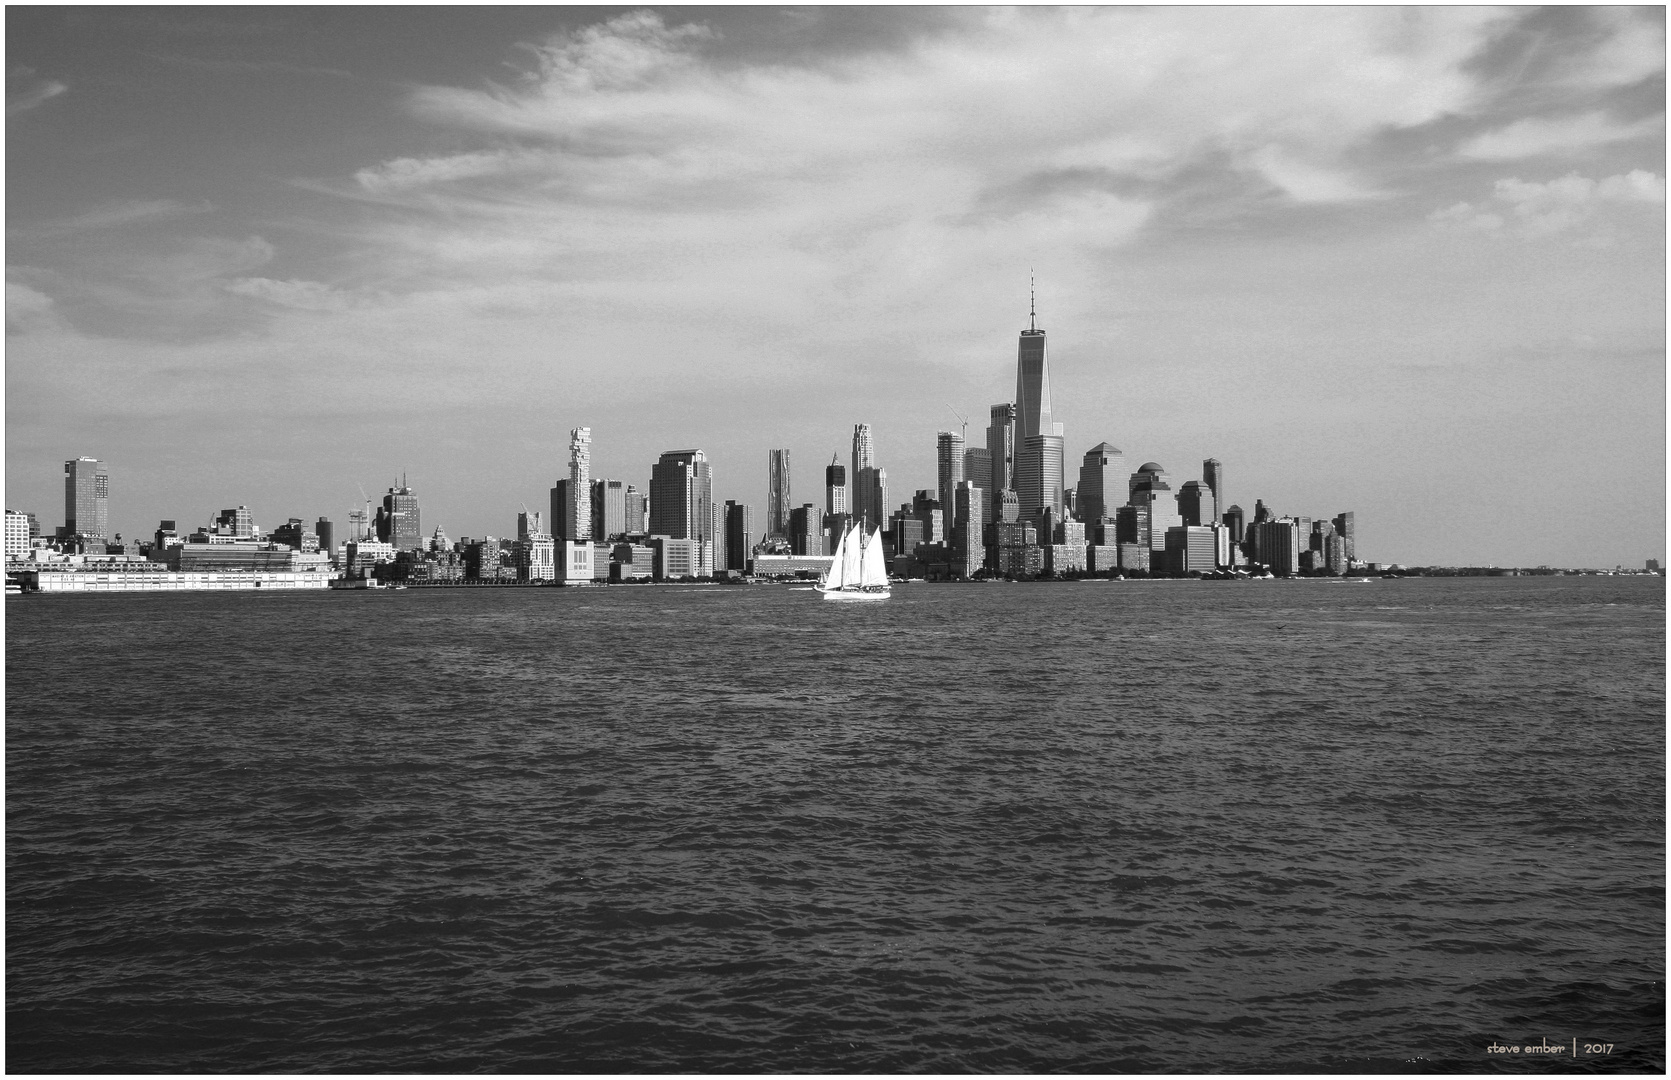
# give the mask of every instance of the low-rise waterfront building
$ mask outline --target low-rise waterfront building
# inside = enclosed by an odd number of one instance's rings
[[[1090,572],[1100,574],[1117,572],[1120,568],[1118,546],[1113,544],[1093,544],[1086,547],[1086,569]]]
[[[7,509],[5,513],[5,559],[9,561],[27,559],[31,546],[29,515],[25,513]]]
[[[1219,567],[1218,542],[1215,529],[1209,526],[1182,525],[1169,528],[1166,534],[1167,571],[1175,574],[1210,573]]]
[[[829,556],[755,554],[753,561],[752,576],[759,578],[818,578],[828,570],[831,561]]]
[[[654,551],[650,546],[627,543],[621,543],[614,546],[611,554],[609,580],[616,581],[653,578],[655,568]]]

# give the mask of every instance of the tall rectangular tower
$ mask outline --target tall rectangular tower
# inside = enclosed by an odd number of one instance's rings
[[[592,493],[589,473],[591,436],[589,427],[571,429],[568,483],[563,494],[561,525],[564,539],[576,541],[587,540],[592,537]]]
[[[727,500],[723,506],[724,528],[724,549],[723,569],[747,572],[751,560],[753,523],[753,515],[751,506]],[[716,563],[721,562],[716,550]]]
[[[1211,514],[1209,520],[1203,507],[1204,524],[1216,523],[1227,506],[1224,487],[1223,466],[1217,458],[1209,458],[1203,462],[1203,479],[1212,496]]]
[[[983,506],[983,490],[970,481],[964,481],[955,488],[951,532],[953,572],[961,577],[972,577],[985,564],[984,523],[987,515]]]
[[[768,450],[767,534],[773,538],[787,538],[789,534],[789,516],[792,510],[790,480],[790,453],[788,449]]]
[[[390,544],[397,550],[421,549],[423,545],[418,497],[403,481],[400,487],[391,487],[384,496],[382,512],[378,517],[383,526],[379,529],[379,539]]]
[[[991,508],[990,482],[991,478],[990,457],[989,451],[983,447],[966,447],[965,454],[964,478],[982,491],[983,495],[982,504],[984,513],[990,516]]]
[[[1016,488],[1023,520],[1036,523],[1036,516],[1046,510],[1052,511],[1059,521],[1064,512],[1064,437],[1056,434],[1031,435],[1024,440],[1017,456]]]
[[[622,481],[601,479],[591,482],[591,538],[597,541],[614,541],[627,531],[625,487]]]
[[[884,468],[867,467],[859,472],[855,489],[853,518],[867,521],[870,528],[886,524],[887,517],[888,497],[887,475]]]
[[[849,498],[846,469],[833,456],[831,464],[825,469],[826,489],[826,501],[825,512],[827,516],[845,515],[849,513]]]
[[[66,533],[71,536],[79,535],[104,539],[109,539],[108,490],[108,475],[104,463],[97,458],[82,457],[64,462]]]
[[[1089,523],[1111,520],[1118,506],[1124,504],[1128,495],[1123,452],[1104,441],[1085,453],[1080,469],[1076,497],[1079,520]]]
[[[1204,482],[1192,481],[1185,482],[1176,497],[1177,505],[1182,522],[1185,527],[1209,527],[1217,523],[1213,513],[1213,498],[1211,490]]]
[[[712,541],[714,514],[711,469],[701,449],[666,451],[652,469],[649,497],[650,534],[673,538]]]
[[[937,498],[949,517],[953,508],[957,485],[965,480],[965,442],[963,434],[941,430],[937,435]]]
[[[1016,406],[1012,403],[999,403],[991,406],[991,421],[987,431],[987,447],[989,458],[989,488],[995,501],[1002,491],[1015,489],[1014,467],[1017,446],[1016,437]]]
[[[852,453],[852,471],[850,475],[853,486],[851,502],[852,512],[856,518],[864,518],[875,524],[884,522],[887,510],[885,498],[880,502],[874,501],[877,477],[872,431],[869,424],[857,424],[854,429]]]
[[[792,554],[800,556],[818,556],[824,554],[821,524],[822,514],[814,504],[807,503],[790,511],[787,534]]]
[[[1355,512],[1347,511],[1336,516],[1333,520],[1335,532],[1343,539],[1345,560],[1356,561],[1355,534]]]

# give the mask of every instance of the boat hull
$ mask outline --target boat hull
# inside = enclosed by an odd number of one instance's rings
[[[872,601],[888,599],[891,595],[891,591],[886,589],[879,591],[845,590],[827,590],[823,592],[824,599],[838,601]]]

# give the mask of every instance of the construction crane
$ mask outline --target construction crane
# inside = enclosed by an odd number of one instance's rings
[[[962,435],[965,445],[967,445],[967,433],[968,417],[956,408],[948,403],[948,408],[960,419],[962,426]]]
[[[372,520],[372,515],[371,511],[372,501],[370,497],[365,491],[363,485],[356,481],[357,486],[363,499],[364,508],[362,525],[365,535],[355,539],[366,539],[371,536]]]

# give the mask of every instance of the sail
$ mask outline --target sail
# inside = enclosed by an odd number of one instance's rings
[[[888,577],[880,532],[879,528],[864,546],[861,575],[858,583],[862,587],[887,587]]]
[[[845,530],[838,540],[832,556],[831,564],[824,579],[824,589],[839,589],[850,579],[846,576],[845,565],[848,534]]]
[[[861,583],[863,568],[864,542],[864,527],[861,522],[849,528],[844,537],[843,567],[841,577],[841,585],[850,588],[857,588]]]

